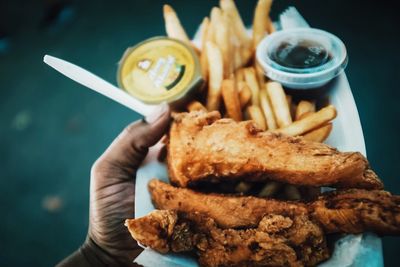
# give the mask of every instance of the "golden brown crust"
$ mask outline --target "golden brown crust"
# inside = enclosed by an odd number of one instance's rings
[[[171,235],[173,231],[178,218],[175,212],[166,210],[161,212],[159,211],[154,211],[150,213],[146,216],[138,219],[128,219],[125,221],[125,225],[129,230],[133,238],[139,242],[143,242],[144,245],[149,246],[162,253],[166,253],[170,250],[167,237]],[[133,229],[142,229],[142,231],[136,231]]]
[[[223,228],[230,228],[253,227],[257,225],[263,216],[270,213],[295,215],[293,214],[305,214],[308,212],[306,206],[302,204],[293,202],[287,202],[270,199],[259,198],[250,196],[244,197],[230,196],[215,194],[206,194],[183,188],[175,187],[155,179],[149,182],[148,188],[154,204],[158,209],[177,210],[188,213],[195,212],[201,212],[214,219],[217,224]]]
[[[323,231],[319,226],[311,221],[307,215],[287,216],[272,214],[263,217],[255,228],[245,229],[220,229],[212,218],[198,212],[185,213],[165,210],[156,210],[146,216],[136,219],[127,220],[126,224],[131,234],[137,241],[162,253],[196,251],[200,265],[213,267],[222,266],[314,266],[329,257],[329,253]],[[150,225],[163,226],[158,228],[148,226]],[[168,232],[164,229],[173,229]],[[172,217],[172,220],[166,219]]]
[[[319,197],[317,201],[310,205],[311,216],[321,223],[327,233],[333,233],[342,232],[355,234],[370,231],[383,235],[400,235],[400,196],[394,196],[385,191],[372,191],[354,189],[338,192],[332,192]]]
[[[283,201],[246,196],[232,196],[213,194],[206,194],[183,188],[177,188],[158,180],[152,180],[149,184],[149,189],[155,206],[160,209],[171,209],[189,213],[194,212],[200,212],[214,219],[220,228],[234,228],[253,227],[257,225],[263,217],[269,214],[274,214],[286,216],[298,216],[307,214],[322,226],[327,233],[358,233],[370,231],[383,235],[400,235],[400,196],[394,196],[387,192],[376,190],[370,191],[359,189],[354,189],[323,194],[316,201],[307,203],[292,201]]]
[[[170,138],[168,148],[168,166],[171,182],[185,188],[192,183],[206,180],[211,181],[219,181],[223,179],[244,179],[257,181],[269,179],[297,185],[327,186],[333,186],[341,188],[350,188],[380,189],[384,186],[377,176],[370,168],[367,159],[358,152],[341,152],[327,145],[315,142],[307,141],[300,137],[291,137],[273,133],[263,132],[250,121],[236,122],[230,119],[221,119],[218,112],[194,112],[175,114],[170,133]]]

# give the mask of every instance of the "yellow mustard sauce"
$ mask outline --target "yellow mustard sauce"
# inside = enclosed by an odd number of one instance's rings
[[[165,37],[156,37],[145,41],[126,51],[120,63],[118,74],[118,80],[119,86],[136,98],[146,103],[153,104],[164,102],[172,103],[186,97],[190,91],[194,90],[202,81],[200,73],[199,61],[197,56],[192,48],[179,41]]]

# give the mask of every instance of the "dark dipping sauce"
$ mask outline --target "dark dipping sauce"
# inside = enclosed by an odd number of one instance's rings
[[[332,57],[321,44],[310,40],[299,40],[297,43],[283,42],[273,51],[271,55],[271,59],[280,65],[284,67],[291,68],[303,69],[321,66],[328,62]]]

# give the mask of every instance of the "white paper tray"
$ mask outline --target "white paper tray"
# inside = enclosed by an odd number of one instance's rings
[[[346,75],[343,73],[337,78],[328,94],[330,102],[337,108],[338,116],[333,122],[333,129],[326,143],[337,148],[341,151],[358,151],[366,156],[366,151],[362,129],[357,109]],[[361,235],[349,235],[336,242],[332,257],[327,261],[319,265],[324,267],[339,266],[343,267],[347,266],[358,267],[383,267],[383,261],[381,239],[375,235],[370,233]],[[137,172],[136,185],[135,210],[135,216],[140,217],[144,216],[155,209],[152,203],[147,187],[148,182],[153,178],[157,178],[162,180],[168,182],[168,175],[165,165],[156,161],[154,155],[158,147],[153,147],[146,162]],[[150,249],[145,249],[138,257],[135,261],[143,266],[154,267],[152,266],[166,267],[185,266],[190,267],[198,266],[194,258],[178,254],[172,254],[162,255]]]

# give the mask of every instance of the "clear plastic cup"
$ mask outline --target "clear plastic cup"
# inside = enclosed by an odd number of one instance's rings
[[[286,87],[296,89],[310,89],[323,86],[341,73],[347,65],[348,59],[345,46],[339,38],[332,34],[322,30],[310,28],[296,28],[276,32],[264,38],[257,47],[256,56],[258,62],[264,71],[266,76],[275,81],[279,82]],[[276,55],[280,53],[284,55],[288,53],[296,53],[298,46],[304,43],[312,44],[307,49],[313,51],[317,50],[317,53],[303,59],[310,65],[299,66],[292,62],[285,62],[288,64],[283,64]],[[320,64],[312,64],[314,61],[306,61],[314,58],[315,55],[322,57],[318,59]]]

